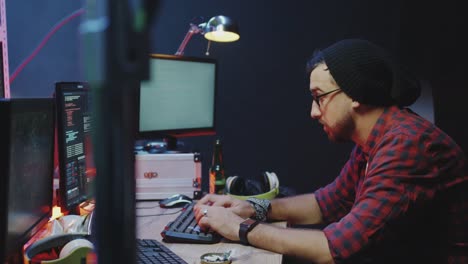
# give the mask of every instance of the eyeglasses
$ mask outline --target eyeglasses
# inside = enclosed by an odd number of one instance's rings
[[[320,107],[320,102],[321,98],[323,98],[325,96],[338,91],[341,91],[341,89],[339,88],[334,90],[318,95],[312,95],[314,101],[317,103],[318,107]]]

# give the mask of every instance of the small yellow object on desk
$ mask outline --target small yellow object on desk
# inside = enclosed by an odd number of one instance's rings
[[[58,218],[63,216],[63,212],[62,214],[61,209],[59,206],[54,206],[52,209],[52,215],[50,219],[50,221],[51,221]]]

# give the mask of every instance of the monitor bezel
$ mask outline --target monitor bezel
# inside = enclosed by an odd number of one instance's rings
[[[70,213],[77,213],[79,205],[89,199],[89,197],[83,198],[73,203],[68,204],[68,197],[66,193],[66,187],[63,182],[66,182],[66,146],[65,137],[63,129],[65,120],[61,114],[65,111],[64,107],[62,103],[64,99],[64,93],[85,92],[90,96],[91,95],[89,83],[82,81],[78,81],[74,82],[55,82],[55,91],[54,96],[56,108],[55,114],[56,122],[57,144],[58,166],[59,180],[58,203],[62,210],[66,210]]]
[[[53,98],[9,98],[7,99],[0,99],[0,117],[9,122],[3,123],[8,125],[8,129],[3,128],[0,137],[0,143],[5,149],[0,149],[0,166],[7,177],[2,177],[1,183],[3,187],[0,187],[2,198],[2,203],[0,207],[0,237],[6,242],[8,231],[9,195],[9,187],[10,165],[9,159],[11,147],[10,145],[11,127],[11,116],[15,110],[17,113],[35,111],[40,109],[49,111],[52,119],[50,141],[51,142],[49,151],[51,155],[49,161],[50,174],[47,180],[50,190],[46,198],[49,202],[48,208],[47,212],[43,213],[36,222],[23,232],[13,244],[5,245],[9,247],[0,249],[0,260],[5,261],[12,258],[14,262],[20,258],[23,245],[37,233],[51,219],[53,208],[53,200],[54,148],[54,140],[55,110]]]
[[[215,66],[213,108],[213,122],[212,126],[191,128],[183,128],[177,129],[163,130],[141,131],[140,128],[140,111],[141,107],[140,105],[141,85],[138,89],[137,96],[138,103],[137,104],[137,124],[136,139],[144,140],[144,139],[167,138],[177,138],[197,136],[216,135],[216,114],[217,110],[218,74],[218,64],[216,59],[210,58],[206,58],[186,56],[171,55],[165,54],[154,53],[149,55],[150,60],[155,59],[194,62],[209,63]]]

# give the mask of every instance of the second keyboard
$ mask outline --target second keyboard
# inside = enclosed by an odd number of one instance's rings
[[[193,210],[194,202],[185,206],[175,220],[169,223],[161,233],[162,238],[163,236],[163,241],[167,242],[180,243],[193,243],[210,244],[217,243],[221,240],[221,236],[214,232],[203,232],[197,224]]]

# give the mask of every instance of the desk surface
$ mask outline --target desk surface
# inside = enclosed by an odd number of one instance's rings
[[[239,243],[230,242],[222,240],[222,242],[215,244],[198,244],[164,243],[169,248],[179,256],[190,264],[196,263],[200,263],[200,255],[211,252],[222,253],[232,250],[231,256],[234,263],[274,263],[281,264],[283,255],[250,246],[245,246]],[[136,237],[140,238],[155,239],[161,242],[162,238],[160,233],[169,222],[176,218],[178,214],[154,216],[149,215],[174,213],[180,210],[180,208],[168,209],[160,208],[157,201],[141,201],[136,203]]]

